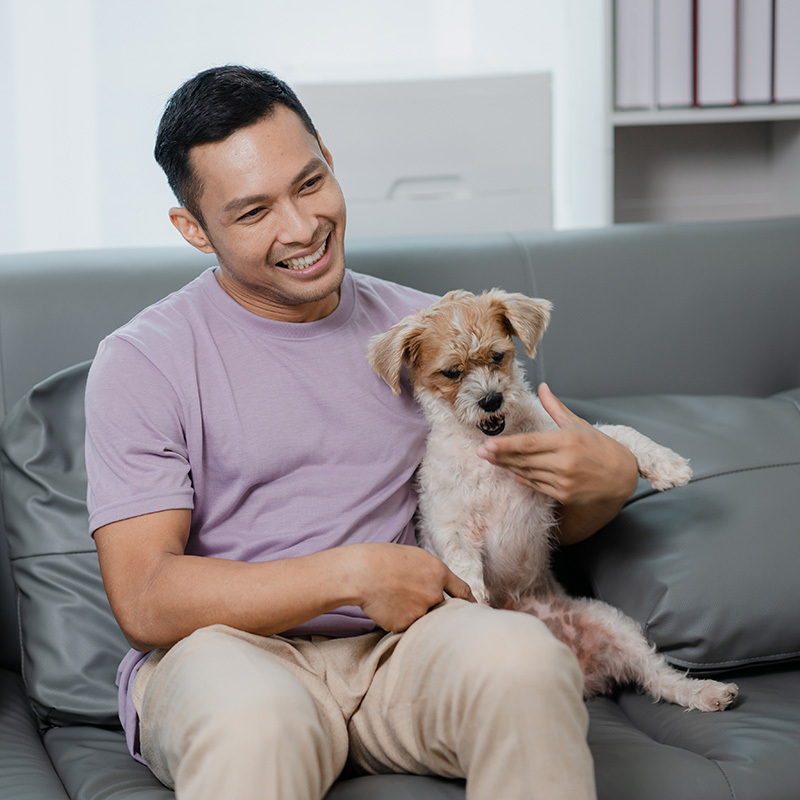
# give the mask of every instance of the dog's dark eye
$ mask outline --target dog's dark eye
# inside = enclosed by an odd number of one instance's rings
[[[492,353],[491,359],[494,364],[501,364],[505,357],[505,352],[498,352],[500,351]]]
[[[441,370],[441,374],[445,377],[451,380],[456,380],[460,378],[462,374],[461,370],[457,368],[450,368],[450,369]]]

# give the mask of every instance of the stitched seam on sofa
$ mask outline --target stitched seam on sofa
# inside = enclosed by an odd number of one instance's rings
[[[719,762],[715,759],[708,759],[712,763],[718,768],[722,775],[729,790],[732,799],[736,800],[737,797],[733,787],[725,771]]]
[[[511,232],[508,236],[514,245],[517,251],[521,256],[525,266],[527,267],[526,274],[526,283],[531,297],[539,296],[536,286],[534,262],[528,247],[523,243],[520,236]]]
[[[800,461],[791,461],[789,462],[781,462],[741,468],[721,471],[700,476],[691,480],[690,483],[694,483],[699,482],[713,478],[722,477],[728,475],[771,469],[800,466]]]
[[[93,549],[79,550],[57,551],[31,554],[9,558],[10,562],[15,563],[27,560],[38,558],[61,556],[70,556],[77,555],[96,554],[96,549],[92,548]]]
[[[687,485],[698,483],[710,479],[743,473],[772,469],[800,466],[800,461],[792,461],[788,462],[783,462],[721,471],[707,474],[692,478]],[[651,488],[636,495],[625,503],[626,507],[632,505],[638,501],[656,495],[664,494],[664,492]]]
[[[6,388],[6,382],[4,379],[4,375],[6,371],[3,366],[8,360],[3,358],[4,352],[4,333],[2,324],[0,324],[0,424],[3,420],[7,411]]]
[[[785,398],[780,398],[793,405],[798,412],[800,412],[800,402],[794,399],[795,398],[783,397]]]
[[[15,600],[18,638],[20,653],[20,673],[27,691],[26,664],[25,653],[23,639],[23,631],[21,605],[21,593],[15,582],[14,586],[15,590]]]
[[[673,664],[690,668],[694,667],[698,669],[706,668],[729,667],[734,667],[737,665],[748,665],[767,664],[793,658],[800,656],[800,651],[794,651],[760,656],[756,655],[741,659],[733,659],[715,662],[706,661],[706,662],[691,661],[674,657],[668,654],[664,654]]]
[[[538,297],[539,293],[537,289],[534,260],[528,248],[522,241],[521,237],[511,232],[508,236],[522,259],[525,270],[525,281],[528,287],[527,292],[529,297]],[[542,342],[537,349],[535,362],[538,372],[533,374],[537,374],[543,381],[547,375],[545,367],[546,357],[546,343]]]

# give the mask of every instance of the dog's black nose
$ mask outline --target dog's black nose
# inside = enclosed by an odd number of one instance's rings
[[[481,398],[478,402],[479,407],[488,413],[492,413],[498,410],[501,406],[503,402],[503,394],[500,392],[492,392]]]

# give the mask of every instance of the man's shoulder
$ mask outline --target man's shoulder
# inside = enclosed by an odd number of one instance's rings
[[[399,313],[405,314],[429,305],[439,298],[436,295],[408,286],[364,273],[351,272],[358,293],[363,297],[372,297],[389,306]]]
[[[210,270],[205,272],[187,284],[141,310],[134,317],[111,333],[106,340],[125,340],[138,345],[142,348],[161,347],[166,343],[178,340],[204,319],[207,312],[206,307],[207,303],[204,286],[212,274]]]
[[[92,368],[91,373],[120,377],[130,373],[139,375],[142,368],[164,372],[172,372],[183,363],[191,362],[187,352],[193,347],[198,331],[202,330],[206,316],[203,285],[212,273],[208,270],[184,286],[143,309],[131,319],[104,338],[99,344]]]

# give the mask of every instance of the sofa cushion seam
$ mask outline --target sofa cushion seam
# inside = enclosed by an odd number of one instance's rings
[[[12,557],[9,557],[9,562],[13,563],[38,558],[61,556],[67,556],[91,554],[96,554],[96,549],[86,549],[84,550],[56,551],[30,554]]]
[[[689,482],[687,485],[691,485],[704,481],[725,476],[757,471],[800,466],[800,461],[791,461],[787,462],[781,462],[719,471],[694,477]],[[625,506],[628,507],[639,501],[652,496],[662,494],[665,492],[653,488],[645,490],[626,501]]]
[[[732,800],[737,800],[737,797],[735,791],[727,774],[720,763],[717,759],[709,758],[711,759],[707,759],[716,766],[722,775],[725,782],[728,788]]]

